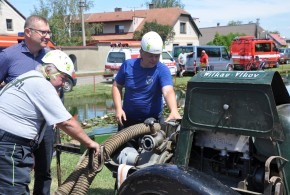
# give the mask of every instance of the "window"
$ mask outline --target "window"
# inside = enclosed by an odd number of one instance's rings
[[[115,33],[118,34],[124,33],[124,26],[122,25],[115,25]]]
[[[197,49],[197,57],[200,57],[203,49],[204,51],[205,49],[206,54],[207,52],[208,57],[211,57],[220,58],[221,55],[220,48],[204,48],[200,47],[198,48]]]
[[[258,52],[270,52],[271,50],[271,48],[270,43],[259,43],[255,44],[255,51]]]
[[[8,31],[12,31],[13,30],[13,26],[12,19],[6,19],[6,23],[7,29]]]
[[[186,34],[186,23],[180,22],[180,34]]]
[[[123,52],[110,52],[107,60],[109,63],[123,63],[125,60],[125,53]]]
[[[230,58],[228,53],[226,49],[227,48],[222,47],[221,49],[222,57],[223,59],[230,60]]]

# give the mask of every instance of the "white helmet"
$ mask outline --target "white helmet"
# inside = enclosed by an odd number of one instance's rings
[[[154,54],[161,54],[162,52],[163,46],[163,42],[159,34],[153,31],[151,31],[143,35],[141,42],[141,47],[143,51]]]
[[[55,66],[59,71],[64,73],[72,77],[72,73],[74,72],[74,66],[72,61],[67,54],[66,54],[60,50],[50,50],[42,59],[42,61],[45,63],[50,63],[55,65]]]

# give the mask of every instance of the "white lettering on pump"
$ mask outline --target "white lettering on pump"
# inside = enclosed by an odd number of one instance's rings
[[[235,76],[236,77],[252,78],[255,78],[259,76],[259,74],[258,73],[254,73],[242,72],[237,72]]]
[[[204,75],[204,77],[220,78],[226,78],[230,76],[230,73],[220,72],[206,72]]]
[[[207,73],[206,71],[202,77],[213,78],[243,78],[247,79],[248,78],[250,79],[254,79],[260,76],[260,74],[256,72],[230,72],[214,71],[208,71]]]

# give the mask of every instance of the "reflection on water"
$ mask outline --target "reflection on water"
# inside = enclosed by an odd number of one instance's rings
[[[115,113],[114,108],[113,101],[111,97],[101,96],[92,96],[88,97],[84,97],[80,99],[78,98],[74,98],[66,99],[65,102],[65,106],[70,113],[74,116],[75,116],[78,121],[84,121],[85,119],[89,119],[103,116],[109,113]]]
[[[113,101],[111,97],[112,96],[105,95],[101,96],[100,95],[96,96],[92,96],[79,98],[70,98],[65,100],[64,104],[68,111],[80,122],[86,120],[84,119],[89,119],[97,117],[100,117],[110,113],[115,113]],[[184,91],[180,90],[176,90],[176,95],[178,106],[183,106],[185,101],[185,95]]]

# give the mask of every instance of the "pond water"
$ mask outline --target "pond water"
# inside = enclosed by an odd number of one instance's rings
[[[84,119],[89,119],[106,115],[110,113],[115,113],[114,104],[112,99],[111,96],[105,95],[101,96],[91,96],[79,98],[74,98],[66,99],[64,103],[65,106],[70,113],[74,116],[76,116],[76,119],[80,122],[86,120]],[[183,106],[185,102],[185,92],[181,90],[176,90],[176,95],[178,106]]]
[[[68,111],[74,116],[76,116],[76,120],[80,122],[86,120],[84,119],[89,119],[103,116],[109,113],[113,113],[115,112],[112,98],[111,98],[104,96],[89,96],[89,97],[75,98],[66,99],[64,103]]]

